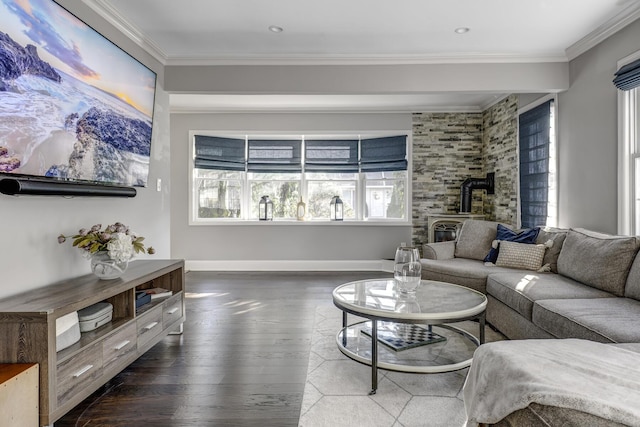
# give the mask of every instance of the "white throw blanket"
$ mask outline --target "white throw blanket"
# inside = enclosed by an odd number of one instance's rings
[[[617,346],[576,339],[557,340],[527,340],[505,341],[484,344],[476,350],[463,391],[468,427],[474,427],[481,423],[496,423],[514,411],[525,408],[532,403],[573,409],[631,426],[640,426],[640,354]]]

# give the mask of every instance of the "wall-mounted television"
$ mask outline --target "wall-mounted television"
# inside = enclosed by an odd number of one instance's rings
[[[156,74],[57,3],[51,0],[0,0],[0,180],[17,177],[40,183],[89,184],[101,186],[145,187],[148,180],[156,83]]]

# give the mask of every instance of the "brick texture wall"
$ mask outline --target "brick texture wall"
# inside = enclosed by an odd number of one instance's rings
[[[511,95],[481,113],[416,113],[412,115],[413,127],[412,222],[413,226],[412,237],[413,244],[420,245],[428,240],[426,227],[428,214],[457,213],[460,207],[460,187],[463,181],[469,177],[484,178],[487,172],[496,172],[496,195],[486,195],[485,191],[474,190],[471,214],[485,214],[486,219],[515,224],[517,210],[517,96]]]
[[[516,225],[517,219],[518,176],[519,172],[518,163],[518,144],[517,137],[518,121],[517,112],[518,98],[514,94],[505,99],[483,112],[483,167],[488,172],[495,172],[495,194],[486,196],[484,200],[484,212],[486,219]]]
[[[412,209],[413,229],[412,240],[414,244],[420,245],[428,240],[426,227],[427,215],[442,213],[458,213],[460,206],[460,186],[465,179],[471,176],[483,176],[482,135],[483,117],[481,113],[413,113],[413,140]],[[482,199],[475,194],[472,209],[473,213],[482,213]]]

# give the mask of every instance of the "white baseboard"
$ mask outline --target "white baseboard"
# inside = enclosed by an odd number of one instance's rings
[[[186,271],[378,271],[393,272],[393,261],[387,260],[279,260],[185,260],[185,267]]]

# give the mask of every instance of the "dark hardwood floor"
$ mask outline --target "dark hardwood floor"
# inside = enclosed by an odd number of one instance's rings
[[[188,272],[186,276],[186,321],[182,335],[170,335],[100,389],[55,423],[55,427],[78,426],[261,426],[297,426],[307,369],[314,312],[317,305],[332,305],[331,292],[335,286],[353,280],[374,277],[391,277],[388,273],[362,272]]]

